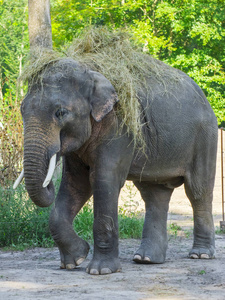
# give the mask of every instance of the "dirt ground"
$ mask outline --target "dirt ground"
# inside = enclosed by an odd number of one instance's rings
[[[75,299],[115,299],[119,300],[126,299],[175,299],[225,299],[225,235],[216,234],[216,259],[210,260],[193,260],[186,258],[192,245],[192,233],[193,223],[191,207],[182,187],[174,192],[171,202],[168,218],[168,224],[175,223],[183,228],[179,231],[176,238],[170,235],[166,263],[158,265],[140,265],[132,262],[132,256],[141,241],[132,239],[120,241],[120,254],[122,269],[120,273],[102,276],[91,276],[84,272],[93,252],[92,248],[85,262],[79,267],[73,271],[60,270],[59,254],[57,248],[49,249],[36,248],[22,252],[6,252],[0,251],[0,300],[12,300]],[[219,223],[222,219],[221,188],[221,154],[219,145],[218,155],[217,173],[214,194],[213,212],[216,228],[219,229]],[[131,206],[135,204],[135,209],[142,210],[143,206],[139,200],[138,192],[131,201]],[[127,194],[126,190],[121,197],[121,203]],[[185,232],[189,232],[190,236],[186,237]]]

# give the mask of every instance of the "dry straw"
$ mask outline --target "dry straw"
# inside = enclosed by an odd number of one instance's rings
[[[35,47],[37,48],[33,48],[28,57],[25,65],[23,69],[21,74],[18,79],[19,82],[29,82],[32,86],[32,84],[38,77],[42,76],[42,72],[50,65],[60,60],[65,56],[61,53],[47,48],[43,48]]]
[[[159,80],[166,91],[168,86],[171,85],[171,77],[173,81],[179,81],[181,76],[179,76],[177,71],[156,60],[150,56],[145,54],[132,43],[132,38],[128,33],[121,31],[114,31],[104,27],[95,28],[91,27],[83,32],[79,37],[75,38],[72,44],[64,55],[55,51],[49,50],[45,51],[38,49],[33,54],[25,67],[20,79],[24,81],[38,77],[46,67],[66,57],[71,58],[91,69],[102,73],[113,85],[119,97],[119,108],[117,112],[120,116],[122,120],[122,124],[127,126],[128,133],[133,135],[135,144],[139,144],[143,151],[145,143],[142,132],[143,121],[141,118],[144,108],[140,105],[139,96],[142,92],[148,93],[148,98],[153,97],[152,91],[146,82],[152,77],[155,81]]]

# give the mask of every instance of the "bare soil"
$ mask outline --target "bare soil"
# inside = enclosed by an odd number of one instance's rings
[[[217,236],[217,258],[212,260],[192,260],[187,258],[187,254],[191,246],[191,239],[183,237],[172,238],[169,242],[166,263],[158,265],[140,265],[132,262],[132,256],[139,244],[139,240],[120,240],[120,254],[122,266],[122,272],[103,276],[92,276],[85,273],[86,266],[91,257],[90,253],[86,262],[82,265],[73,271],[59,270],[59,255],[57,249],[44,249],[38,248],[21,252],[5,253],[1,252],[0,289],[0,300],[12,300],[33,299],[39,300],[48,299],[116,299],[216,299],[224,299],[225,291],[225,283],[224,279],[225,271],[225,236]]]
[[[169,236],[169,244],[166,262],[159,265],[141,265],[132,262],[133,254],[141,241],[132,239],[120,241],[120,255],[122,267],[122,271],[111,275],[93,276],[89,275],[84,271],[93,253],[92,247],[85,263],[73,271],[60,270],[59,252],[57,248],[50,249],[36,248],[20,252],[0,251],[0,300],[12,300],[75,299],[114,299],[118,300],[127,299],[176,299],[225,299],[225,235],[216,235],[216,259],[210,260],[192,260],[187,257],[192,245],[192,233],[193,223],[191,206],[185,195],[183,186],[175,191],[171,200],[168,224],[174,223],[183,228],[177,232],[177,236]],[[219,145],[217,171],[214,195],[213,211],[216,229],[222,219],[220,160],[221,156]],[[135,194],[134,199],[130,199],[130,205],[141,211],[144,207],[139,200],[139,194],[132,191],[131,196]],[[121,197],[121,204],[128,191],[124,191]]]

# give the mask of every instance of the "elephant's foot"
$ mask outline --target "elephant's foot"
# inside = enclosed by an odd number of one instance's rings
[[[210,248],[198,247],[200,248],[196,247],[193,247],[191,251],[189,253],[189,258],[196,259],[210,259],[215,258],[215,250],[213,246],[208,247]]]
[[[165,243],[164,247],[159,247],[158,245],[154,244],[154,245],[149,241],[143,240],[140,247],[134,255],[133,260],[134,261],[137,263],[146,264],[158,264],[163,263],[165,262],[166,252],[167,243]]]
[[[89,244],[85,241],[81,239],[78,240],[80,241],[76,241],[76,243],[77,244],[64,247],[59,247],[61,259],[61,269],[65,269],[70,270],[76,268],[76,266],[78,266],[84,261],[88,254],[89,250]]]
[[[114,258],[110,259],[111,258],[103,259],[97,259],[93,258],[91,262],[89,264],[86,270],[86,272],[92,275],[104,275],[113,273],[121,271],[121,267],[120,262],[118,258]]]

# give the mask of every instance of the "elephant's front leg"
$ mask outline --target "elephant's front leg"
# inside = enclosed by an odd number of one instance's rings
[[[118,176],[111,174],[106,175],[102,174],[98,178],[94,180],[93,184],[94,196],[94,224],[93,228],[94,238],[94,252],[92,261],[89,264],[87,268],[87,272],[92,275],[107,274],[119,271],[121,268],[118,256],[118,215],[117,211],[118,203],[118,198],[121,186],[121,183]]]
[[[89,181],[89,172],[85,166],[78,160],[75,161],[65,158],[64,165],[63,176],[59,192],[54,206],[51,213],[50,220],[50,231],[59,249],[61,258],[61,268],[72,269],[83,262],[87,255],[89,250],[89,246],[87,242],[82,239],[75,233],[72,225],[74,218],[81,208],[91,195],[91,189]]]

